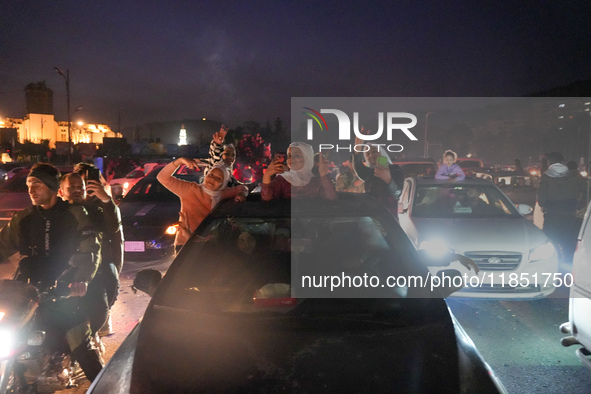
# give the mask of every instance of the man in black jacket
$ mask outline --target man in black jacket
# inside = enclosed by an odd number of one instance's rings
[[[66,175],[62,180],[59,195],[65,200],[85,207],[100,236],[101,246],[101,263],[96,276],[90,286],[87,299],[92,310],[91,323],[93,333],[98,331],[100,335],[108,335],[112,333],[110,310],[117,297],[119,288],[119,276],[123,263],[123,233],[120,210],[114,202],[107,190],[108,185],[96,167],[88,163],[80,163],[75,166],[74,173]]]
[[[102,368],[102,363],[98,352],[92,343],[87,311],[81,297],[85,295],[89,284],[93,278],[100,262],[100,247],[95,229],[83,207],[71,205],[59,199],[57,193],[59,186],[60,174],[56,167],[43,163],[38,163],[32,167],[26,181],[33,206],[25,209],[14,216],[10,222],[0,232],[0,262],[4,261],[17,252],[23,257],[19,263],[16,279],[30,283],[43,291],[53,287],[57,282],[59,288],[69,287],[69,297],[41,304],[38,309],[36,323],[47,333],[46,342],[52,344],[59,345],[66,337],[72,355],[79,363],[89,380],[93,380]]]

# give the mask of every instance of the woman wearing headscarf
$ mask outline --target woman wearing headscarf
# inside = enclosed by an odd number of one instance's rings
[[[197,228],[202,221],[222,199],[234,198],[236,201],[243,202],[249,190],[243,185],[228,188],[227,185],[230,174],[225,166],[214,166],[205,177],[203,183],[200,184],[175,178],[173,174],[178,167],[184,164],[189,168],[194,169],[197,165],[197,161],[185,157],[181,157],[166,165],[160,172],[157,177],[161,184],[179,197],[181,202],[182,224],[186,231],[178,231],[175,240],[175,249],[178,250],[186,241],[189,234]]]
[[[353,155],[353,160],[355,172],[364,182],[365,192],[382,202],[396,218],[398,214],[398,199],[401,193],[404,182],[404,178],[402,170],[398,165],[392,164],[390,158],[381,145],[375,144],[364,144],[369,147],[363,154],[365,159],[364,164],[361,159],[361,153],[357,152]],[[363,145],[363,141],[356,139],[356,146]]]
[[[300,142],[292,142],[287,151],[287,165],[283,164],[276,160],[271,163],[263,176],[261,187],[261,196],[264,201],[268,201],[276,198],[287,198],[320,197],[334,201],[337,197],[336,191],[329,174],[328,162],[324,156],[321,156],[319,162],[319,176],[314,176],[312,170],[314,166],[314,149],[308,144]],[[276,174],[278,175],[273,180],[272,176]]]

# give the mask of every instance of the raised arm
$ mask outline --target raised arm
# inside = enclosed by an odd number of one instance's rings
[[[182,164],[186,165],[188,168],[195,169],[197,165],[196,161],[192,159],[184,157],[181,157],[169,163],[158,173],[157,178],[159,182],[169,190],[175,194],[180,196],[186,190],[188,190],[193,187],[194,182],[190,182],[178,179],[173,176],[175,170]]]

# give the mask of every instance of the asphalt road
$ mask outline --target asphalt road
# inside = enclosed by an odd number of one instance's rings
[[[450,308],[473,341],[483,357],[489,364],[503,383],[509,393],[588,393],[591,389],[591,372],[581,364],[575,354],[576,345],[566,349],[560,344],[560,340],[565,334],[560,333],[559,326],[568,320],[568,289],[562,288],[549,298],[529,301],[493,300],[484,300],[461,298],[449,298],[447,301]]]

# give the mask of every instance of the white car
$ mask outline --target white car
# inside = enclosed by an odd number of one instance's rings
[[[574,255],[571,282],[564,283],[570,287],[569,321],[561,325],[561,331],[566,334],[571,334],[561,340],[562,346],[583,345],[575,351],[577,356],[585,366],[591,369],[591,259],[591,224],[590,217],[591,203],[588,207],[578,238],[578,243],[576,251]]]
[[[456,269],[462,273],[464,288],[452,295],[463,297],[501,298],[536,298],[548,296],[555,290],[556,279],[559,279],[557,254],[555,248],[544,233],[522,215],[532,212],[531,206],[520,204],[517,208],[500,189],[490,182],[475,178],[452,182],[423,177],[406,178],[399,206],[399,222],[417,249],[436,255],[452,252],[466,256],[473,260],[480,269],[478,276],[458,262],[452,262],[449,268]],[[431,267],[431,272],[435,273],[442,267]]]
[[[159,165],[159,163],[152,163],[150,162],[137,167],[122,178],[115,178],[108,182],[111,187],[111,192],[113,196],[125,196],[130,189],[141,179],[147,175],[151,171]]]

